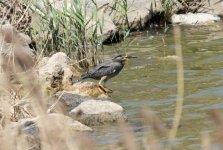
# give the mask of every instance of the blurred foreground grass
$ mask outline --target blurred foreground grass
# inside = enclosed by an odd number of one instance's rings
[[[27,71],[23,67],[35,65],[21,53],[14,53],[8,58],[1,55],[1,62],[11,62],[5,64],[0,75],[0,100],[1,104],[0,115],[0,149],[5,150],[12,150],[16,149],[21,150],[28,149],[57,150],[93,150],[99,149],[94,140],[79,132],[70,132],[69,127],[64,124],[60,124],[61,120],[57,119],[53,120],[48,117],[47,108],[47,96],[42,92],[42,88],[36,76],[35,70],[31,69]],[[68,10],[67,5],[64,5],[63,13],[56,10],[48,0],[43,0],[44,7],[42,8],[36,4],[36,8],[42,13],[40,31],[27,30],[26,26],[19,26],[24,17],[28,26],[30,22],[28,12],[30,5],[28,0],[28,5],[24,5],[22,1],[9,1],[9,3],[2,1],[6,4],[3,15],[3,23],[5,18],[13,10],[21,9],[19,17],[15,15],[17,11],[13,11],[11,21],[25,32],[31,34],[35,41],[38,41],[37,46],[40,56],[45,53],[49,54],[54,52],[63,50],[67,53],[75,56],[77,60],[89,58],[93,64],[96,63],[98,46],[101,44],[101,38],[97,34],[102,28],[104,20],[97,17],[97,11],[98,7],[95,2],[94,11],[90,19],[86,19],[86,5],[85,1],[78,0],[74,0],[72,4],[71,10]],[[134,135],[128,123],[120,123],[118,125],[123,136],[118,145],[107,149],[120,149],[135,150],[140,149],[151,150],[174,149],[182,149],[181,144],[176,145],[177,133],[179,129],[181,116],[183,112],[184,84],[183,63],[183,57],[181,49],[181,34],[179,26],[175,26],[174,32],[176,49],[177,63],[177,93],[176,106],[173,123],[171,129],[161,126],[161,121],[153,114],[148,113],[148,108],[142,108],[142,116],[145,121],[145,126],[149,125],[152,127],[150,131],[144,130],[145,135],[141,143],[136,143]],[[28,139],[21,129],[15,130],[9,130],[8,125],[18,120],[15,107],[16,103],[28,97],[35,112],[28,117],[38,116],[41,118],[38,124],[39,130],[39,134],[38,138]],[[209,115],[213,118],[217,125],[216,133],[213,133],[213,136],[206,133],[201,136],[201,143],[200,147],[204,150],[221,149],[221,147],[216,147],[217,143],[221,146],[223,137],[223,114],[218,111],[214,111]],[[14,80],[21,81],[18,83],[13,83],[10,79],[14,74]],[[87,67],[90,63],[85,61],[82,65]],[[88,29],[89,22],[93,22],[92,26]],[[13,46],[22,49],[21,45],[15,45]],[[162,139],[166,139],[167,142],[164,145]],[[89,48],[88,43],[90,42],[92,46]],[[8,113],[8,109],[11,109],[11,113]],[[124,12],[128,11],[124,7]],[[22,73],[22,77],[17,73]],[[126,21],[129,19],[125,16]]]
[[[95,140],[80,132],[71,132],[66,124],[63,124],[61,118],[55,118],[53,119],[49,117],[48,112],[47,96],[42,91],[42,87],[37,78],[35,71],[32,66],[30,59],[26,58],[23,53],[13,53],[12,55],[6,56],[1,56],[1,61],[5,62],[1,72],[0,93],[1,110],[0,115],[0,149],[9,150],[19,149],[24,150],[24,149],[65,150],[81,149],[86,150],[101,149],[96,146]],[[175,112],[173,125],[171,125],[171,129],[162,125],[163,123],[153,114],[149,113],[148,108],[142,108],[141,113],[145,126],[151,126],[150,130],[143,129],[144,135],[143,139],[140,143],[136,142],[133,132],[130,126],[127,122],[122,122],[118,124],[122,137],[117,145],[110,146],[106,149],[122,149],[133,150],[142,149],[151,150],[174,149],[182,149],[180,143],[176,144],[177,138],[177,131],[182,129],[179,128],[183,105],[184,82],[183,69],[183,56],[181,50],[181,35],[180,26],[175,26],[174,33],[177,61],[177,78],[178,86]],[[30,117],[37,116],[40,118],[37,124],[38,125],[39,133],[37,137],[34,133],[32,138],[26,136],[23,129],[12,130],[12,123],[18,121],[18,115],[15,106],[16,103],[27,98],[28,96],[34,111],[34,114],[30,114]],[[221,113],[217,111],[214,111],[210,114],[218,126],[217,132],[211,136],[207,133],[202,135],[201,140],[201,149],[207,150],[208,149],[212,149],[217,143],[221,144],[223,135],[222,128],[223,130],[223,117]],[[24,49],[21,45],[14,43],[13,47]],[[12,82],[11,77],[13,74],[13,80],[20,81],[19,83]],[[25,66],[31,66],[28,70]],[[10,113],[6,113],[10,109]],[[162,142],[164,138],[166,142]]]

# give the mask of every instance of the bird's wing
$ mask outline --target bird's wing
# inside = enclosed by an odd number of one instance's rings
[[[102,74],[110,74],[116,72],[115,64],[113,63],[114,64],[99,66],[101,67],[97,68],[97,72],[100,72]]]
[[[108,66],[105,65],[103,66],[101,66],[96,69],[99,70],[106,68],[109,68],[111,66],[106,65]]]
[[[110,61],[106,61],[96,66],[95,69],[98,70],[101,68],[105,68],[110,67],[110,65],[112,61],[108,60]]]
[[[102,64],[98,66],[90,71],[89,70],[89,74],[95,74],[100,75],[108,72],[106,71],[109,70],[110,70],[110,66],[109,65],[105,65],[104,63],[104,65]]]

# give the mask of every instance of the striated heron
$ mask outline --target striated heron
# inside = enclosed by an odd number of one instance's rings
[[[104,82],[104,83],[111,78],[119,74],[119,73],[123,68],[125,64],[125,61],[130,58],[135,58],[137,57],[133,56],[122,55],[121,54],[115,57],[111,60],[106,61],[100,64],[93,69],[89,71],[84,73],[81,75],[81,79],[85,79],[90,78],[98,80],[100,80],[99,82],[99,86],[105,91],[107,91],[105,87],[101,84]],[[111,92],[110,88],[109,90],[108,88],[109,92]]]

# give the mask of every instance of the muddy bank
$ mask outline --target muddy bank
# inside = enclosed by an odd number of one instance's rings
[[[219,20],[214,17],[223,17],[223,2],[217,0],[209,1],[205,0],[197,1],[182,1],[176,0],[172,1],[168,1],[165,3],[158,0],[142,0],[138,1],[132,0],[115,1],[111,0],[96,0],[94,4],[92,1],[86,1],[86,11],[85,18],[90,21],[87,23],[88,29],[95,24],[94,20],[92,19],[92,15],[96,13],[98,19],[102,21],[101,23],[103,24],[101,30],[96,31],[98,36],[102,35],[104,44],[109,44],[115,42],[120,42],[128,30],[132,31],[143,30],[147,30],[148,28],[165,24],[165,22],[170,23],[190,24],[193,25],[197,22],[200,24],[205,24]],[[38,8],[42,8],[44,10],[45,5],[42,1],[37,3],[33,2],[30,6],[30,10],[27,6],[22,7],[24,4],[18,4],[21,6],[21,10],[12,10],[17,12],[17,16],[14,17],[10,15],[10,12],[6,17],[6,8],[10,6],[10,3],[6,2],[0,4],[1,9],[0,14],[1,18],[3,24],[10,23],[15,26],[19,31],[23,30],[27,33],[30,34],[27,28],[34,29],[38,31],[41,25],[40,24],[41,21],[40,16],[44,14],[35,6],[38,4]],[[64,11],[65,7],[64,0],[56,0],[49,3],[57,10]],[[66,10],[72,9],[73,5],[71,0],[67,0]],[[189,13],[201,13],[198,18],[195,14],[196,19],[191,15],[186,15]],[[24,11],[27,7],[28,12],[24,17],[20,11]],[[196,20],[192,22],[193,23],[186,21],[191,19]],[[187,19],[186,19],[180,15],[185,14]],[[20,17],[19,24],[15,21]],[[208,15],[211,17],[206,17]]]
[[[184,2],[176,0],[171,1],[167,4],[158,0],[152,1],[145,0],[137,1],[134,0],[120,1],[117,2],[112,0],[97,0],[96,3],[98,7],[97,14],[99,18],[103,19],[103,26],[102,33],[97,33],[103,35],[103,43],[107,44],[115,42],[121,42],[123,34],[123,30],[137,31],[138,30],[145,30],[151,27],[158,25],[164,25],[164,22],[171,23],[189,24],[192,25],[196,24],[197,21],[199,25],[213,22],[218,21],[215,17],[219,17],[223,16],[223,12],[222,8],[223,6],[223,2],[215,0],[209,2],[205,0],[199,1],[188,1]],[[94,5],[91,1],[87,1],[87,18],[91,17],[95,10]],[[63,11],[64,5],[64,1],[54,1],[53,6],[57,9]],[[187,15],[187,13],[201,13],[203,14],[192,16],[194,15]],[[68,8],[72,6],[71,1],[67,0]],[[182,18],[181,14],[185,14],[188,19]],[[186,21],[191,19],[196,20],[192,22]],[[206,17],[208,15],[211,17]]]

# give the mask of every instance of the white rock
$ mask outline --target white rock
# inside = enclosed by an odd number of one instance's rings
[[[219,21],[220,19],[220,17],[215,15],[204,13],[189,13],[187,14],[174,14],[171,19],[172,19],[172,23],[183,24],[194,25],[198,24],[199,25],[210,23],[212,23],[216,21]]]
[[[83,102],[71,111],[70,114],[72,117],[76,118],[85,124],[90,125],[97,125],[112,122],[124,121],[128,119],[127,118],[124,112],[124,109],[119,105],[113,102],[108,101],[96,100],[89,100],[84,102]]]
[[[81,105],[77,108],[71,111],[74,113],[75,113],[81,110],[82,112],[82,113],[91,115],[96,114],[105,113],[122,112],[123,110],[123,108],[119,105],[115,103],[108,101],[94,100],[90,100],[84,103],[82,104],[84,105],[79,104]]]

